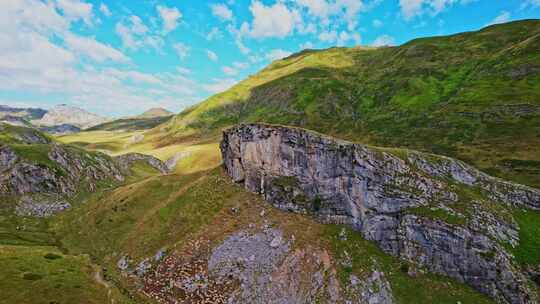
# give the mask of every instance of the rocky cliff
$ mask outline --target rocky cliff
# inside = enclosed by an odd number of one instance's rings
[[[503,181],[487,175],[458,160],[406,150],[376,148],[342,141],[301,129],[267,125],[251,124],[238,126],[224,132],[221,148],[226,171],[235,182],[243,183],[248,190],[262,194],[264,198],[278,208],[312,215],[324,222],[350,225],[367,239],[373,241],[387,253],[412,262],[432,272],[448,276],[469,285],[502,303],[535,303],[537,295],[529,288],[528,280],[515,263],[512,256],[506,249],[518,245],[518,227],[511,214],[514,207],[540,210],[540,190]]]
[[[113,158],[102,153],[89,152],[74,146],[59,144],[35,129],[4,125],[0,125],[0,197],[8,197],[15,198],[19,202],[16,208],[16,214],[44,217],[52,215],[69,207],[68,201],[76,195],[82,192],[92,192],[101,187],[110,186],[123,181],[132,174],[131,169],[136,163],[144,162],[162,173],[166,173],[167,169],[164,163],[154,157],[133,153]]]

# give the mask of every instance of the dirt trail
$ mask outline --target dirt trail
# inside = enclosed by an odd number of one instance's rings
[[[104,279],[103,280],[102,272],[102,268],[99,266],[95,265],[94,268],[95,272],[94,273],[94,280],[99,284],[103,286],[107,289],[107,295],[110,304],[115,304],[115,300],[112,297],[112,288],[111,284]]]

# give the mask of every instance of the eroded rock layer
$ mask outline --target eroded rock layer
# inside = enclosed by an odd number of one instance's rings
[[[534,303],[537,297],[528,287],[527,280],[504,247],[518,244],[518,228],[509,210],[514,207],[540,209],[540,190],[503,181],[487,175],[458,160],[406,150],[374,148],[335,139],[301,129],[257,124],[236,126],[224,132],[221,148],[226,170],[235,182],[243,183],[248,190],[262,194],[264,198],[278,208],[312,215],[324,222],[350,225],[367,239],[375,241],[385,252],[417,264],[433,272],[451,277],[468,284],[502,303]]]

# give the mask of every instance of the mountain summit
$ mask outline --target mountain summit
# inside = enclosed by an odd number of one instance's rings
[[[84,129],[92,127],[110,120],[76,107],[61,104],[56,106],[48,111],[41,119],[32,121],[33,124],[40,126],[54,126],[58,125],[67,124],[72,125]]]

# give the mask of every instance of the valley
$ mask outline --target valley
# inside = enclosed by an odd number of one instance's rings
[[[155,108],[136,116],[105,119],[63,106],[53,111],[2,107],[0,137],[0,303],[412,303],[470,304],[493,303],[539,303],[540,293],[540,20],[525,20],[490,26],[475,32],[414,40],[397,47],[339,47],[322,50],[306,50],[276,61],[227,90],[176,114]],[[42,127],[55,127],[73,125],[69,132],[53,132]]]

